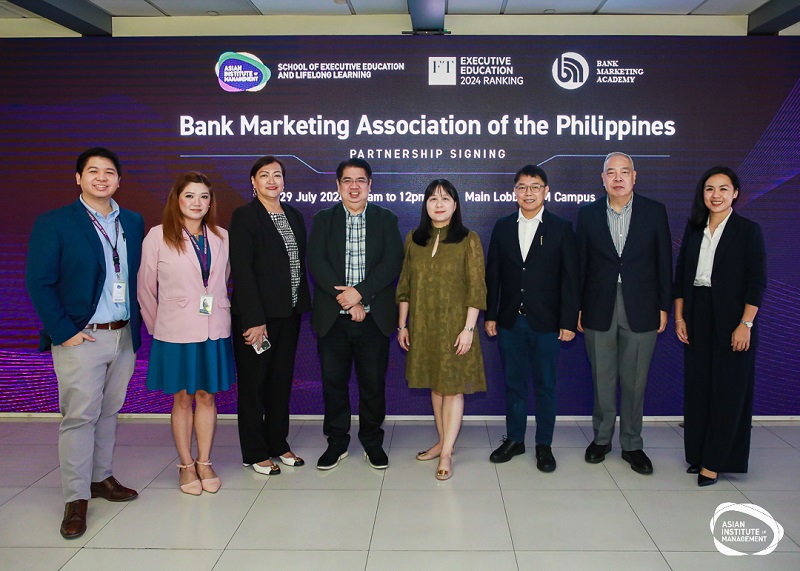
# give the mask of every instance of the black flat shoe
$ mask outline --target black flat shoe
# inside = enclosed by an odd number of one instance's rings
[[[686,470],[687,475],[688,474],[699,474],[701,469],[701,466],[697,465],[690,465]]]
[[[504,436],[501,445],[490,454],[490,461],[494,463],[504,463],[510,461],[514,456],[524,454],[525,452],[525,447],[524,443],[513,441]]]
[[[701,474],[698,474],[698,486],[703,487],[709,486],[717,483],[718,479],[718,475],[712,478],[710,478]]]

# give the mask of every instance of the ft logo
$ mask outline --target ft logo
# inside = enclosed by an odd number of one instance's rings
[[[429,85],[456,85],[456,57],[429,57]]]
[[[553,62],[552,73],[555,82],[561,87],[568,90],[573,90],[579,88],[588,80],[589,68],[587,61],[580,54],[573,52],[565,52]]]

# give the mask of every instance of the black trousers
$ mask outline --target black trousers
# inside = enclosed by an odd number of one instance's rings
[[[369,313],[363,322],[353,322],[348,314],[340,316],[330,331],[318,340],[318,350],[320,359],[325,410],[323,429],[329,444],[346,451],[350,440],[351,409],[349,391],[349,380],[354,363],[359,391],[359,439],[366,450],[383,445],[384,432],[381,426],[385,418],[386,405],[385,394],[385,377],[388,365],[389,339],[379,329]]]
[[[287,441],[289,426],[289,404],[300,325],[300,316],[296,314],[286,318],[267,318],[266,323],[268,337],[273,347],[259,355],[243,340],[241,322],[236,315],[232,319],[232,335],[238,382],[238,427],[243,463],[251,464],[282,455],[291,450]]]
[[[713,471],[738,473],[747,472],[750,448],[755,367],[755,349],[751,347],[748,351],[734,352],[730,345],[730,337],[723,339],[714,339],[714,318],[712,302],[712,287],[693,287],[694,297],[692,315],[686,317],[691,320],[692,332],[688,345],[684,349],[684,427],[685,457],[688,464],[701,466]]]

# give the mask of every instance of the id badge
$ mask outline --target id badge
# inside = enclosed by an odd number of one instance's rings
[[[117,281],[113,283],[113,294],[112,299],[113,303],[126,303],[126,282]]]
[[[199,310],[199,314],[204,315],[211,315],[213,310],[213,295],[206,294],[200,296]]]

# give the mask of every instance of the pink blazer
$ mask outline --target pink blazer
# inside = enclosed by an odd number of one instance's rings
[[[207,293],[215,296],[211,315],[199,314],[200,296],[206,293],[203,285],[200,263],[188,237],[184,237],[184,252],[178,252],[164,243],[162,225],[151,228],[143,243],[141,263],[138,275],[137,293],[143,319],[149,332],[158,340],[175,343],[199,342],[231,336],[230,302],[227,293],[227,281],[230,273],[228,232],[218,226],[222,239],[209,230],[208,236],[211,253],[211,266]]]

